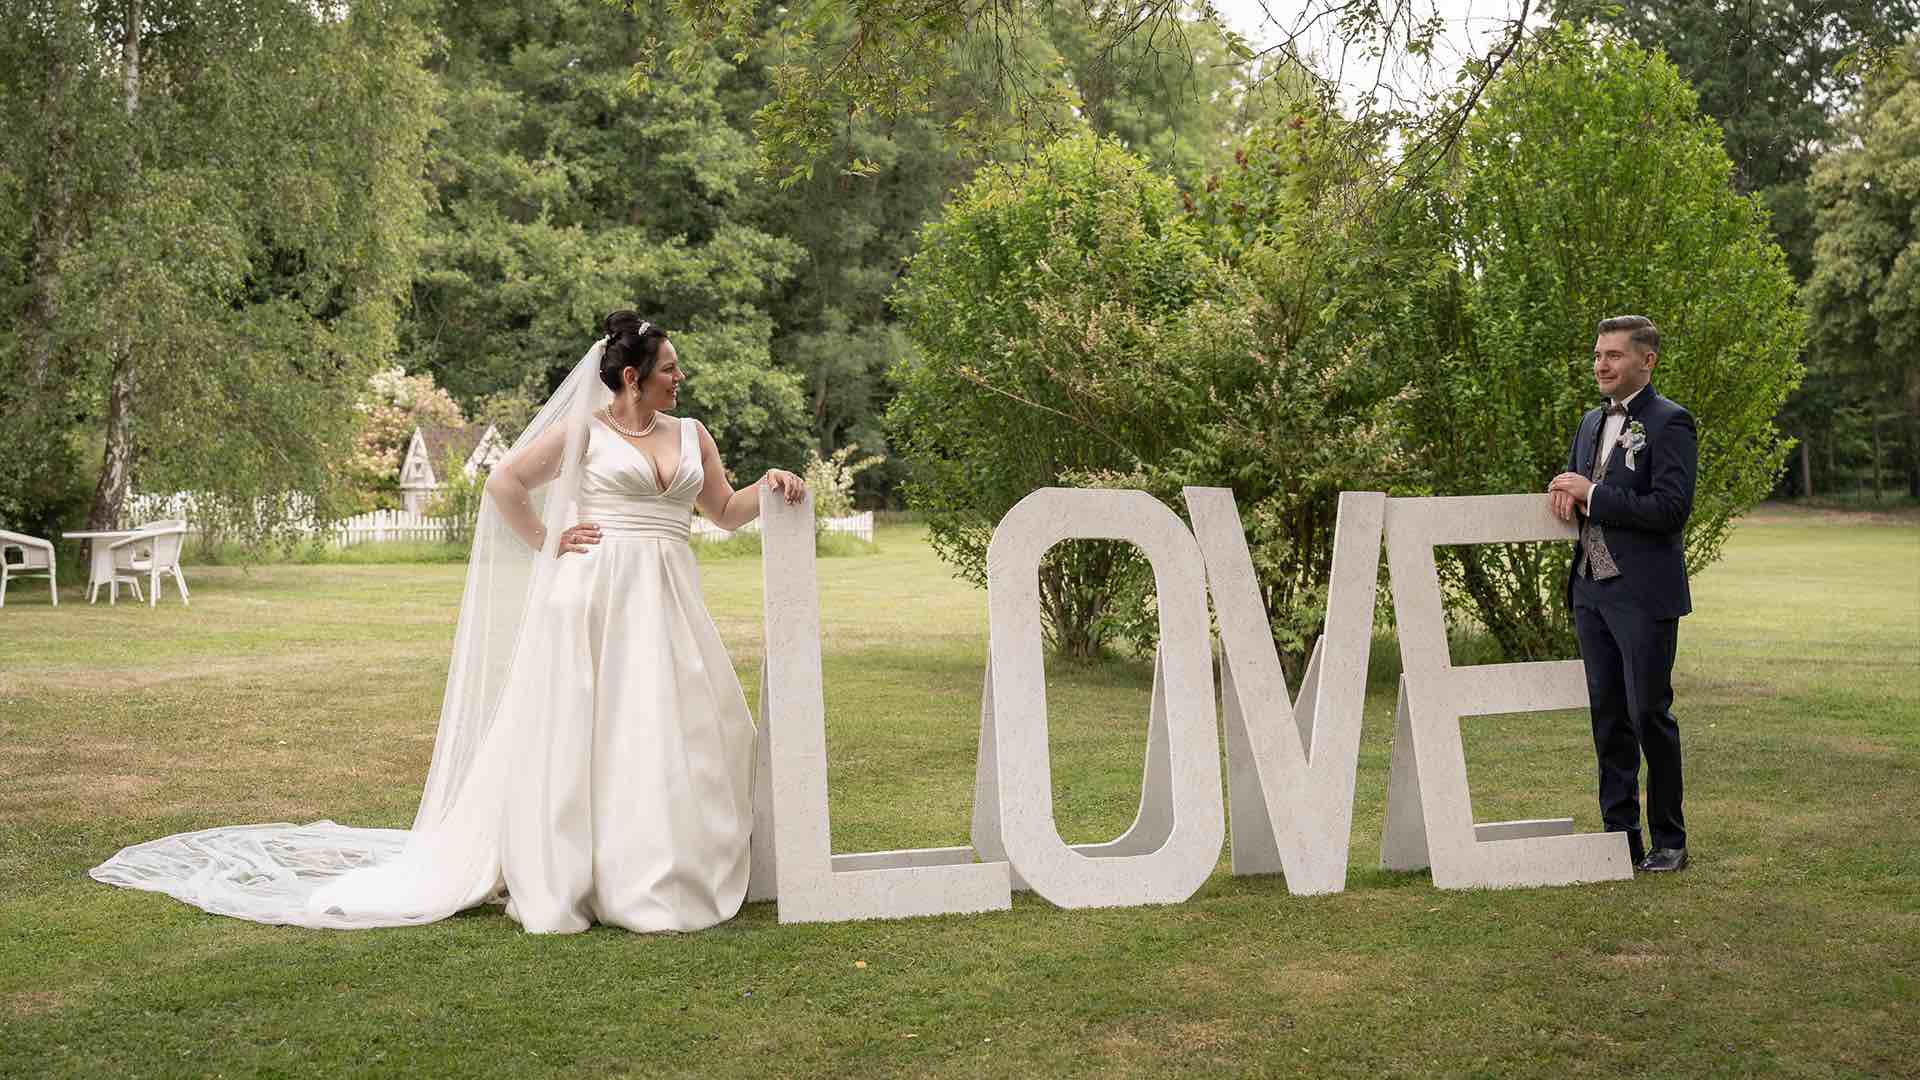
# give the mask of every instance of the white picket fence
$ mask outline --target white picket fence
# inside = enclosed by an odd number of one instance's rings
[[[447,520],[401,510],[378,510],[335,522],[331,528],[331,546],[341,549],[361,543],[398,541],[437,542],[446,540],[449,532]],[[196,537],[202,530],[189,517],[186,532]],[[151,520],[152,514],[127,514],[130,521]],[[309,524],[296,530],[310,534],[317,530]]]
[[[447,540],[449,533],[449,524],[446,519],[403,510],[377,510],[336,522],[333,527],[333,547],[343,548],[363,543],[396,541],[435,542]]]

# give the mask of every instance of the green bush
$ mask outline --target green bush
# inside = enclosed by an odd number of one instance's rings
[[[824,458],[816,449],[809,449],[802,477],[812,495],[816,519],[847,517],[854,513],[853,490],[854,482],[860,473],[884,462],[881,456],[871,455],[855,461],[853,457],[860,449],[858,443],[848,443]]]
[[[1089,394],[1111,379],[1134,380],[1162,364],[1164,338],[1180,334],[1188,307],[1220,291],[1224,268],[1206,255],[1199,232],[1180,210],[1176,188],[1115,142],[1079,137],[1050,144],[1025,164],[984,169],[921,234],[919,250],[893,300],[916,350],[893,373],[899,390],[887,413],[893,445],[912,470],[905,492],[910,507],[925,514],[935,550],[964,578],[983,586],[990,530],[1017,501],[1039,487],[1080,482],[1097,473],[1130,473],[1170,452],[1172,406],[1126,415],[1111,410],[1112,395]],[[1079,541],[1056,546],[1042,561],[1039,592],[1048,643],[1067,655],[1093,655],[1111,638],[1114,590],[1141,562],[1130,547],[1110,542]],[[1162,371],[1146,387],[1177,385]]]
[[[1223,152],[1219,162],[1191,185],[1190,214],[1205,233],[1208,251],[1232,268],[1218,294],[1197,305],[1182,335],[1162,352],[1177,361],[1161,379],[1142,378],[1154,394],[1167,394],[1166,382],[1192,385],[1181,401],[1178,446],[1135,479],[1177,506],[1181,486],[1223,487],[1233,490],[1276,647],[1287,672],[1297,676],[1323,624],[1339,498],[1347,490],[1398,490],[1405,476],[1387,409],[1399,387],[1395,370],[1377,361],[1382,314],[1399,303],[1407,279],[1422,273],[1429,255],[1393,230],[1394,218],[1381,212],[1374,181],[1386,159],[1370,133],[1303,102],[1275,101],[1274,111]]]

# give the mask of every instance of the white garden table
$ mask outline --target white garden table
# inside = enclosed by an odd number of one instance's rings
[[[137,534],[138,529],[72,531],[63,533],[64,538],[90,541],[89,604],[94,603],[97,598],[97,584],[111,582],[115,572],[113,543]],[[116,603],[115,592],[110,588],[110,603]]]

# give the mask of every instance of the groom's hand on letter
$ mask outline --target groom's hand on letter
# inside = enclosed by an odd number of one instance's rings
[[[1590,479],[1577,473],[1567,472],[1556,476],[1549,486],[1552,511],[1563,521],[1573,520],[1575,510],[1584,503],[1593,484]]]
[[[1573,512],[1573,499],[1567,492],[1556,490],[1550,490],[1549,494],[1551,511],[1562,521],[1571,521]]]

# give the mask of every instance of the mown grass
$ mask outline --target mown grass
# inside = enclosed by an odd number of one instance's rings
[[[460,578],[458,565],[188,567],[194,606],[49,607],[27,589],[0,617],[0,1075],[1164,1075],[1912,1075],[1920,1052],[1920,532],[1914,521],[1778,514],[1738,531],[1723,562],[1699,578],[1677,670],[1694,867],[1677,877],[1574,888],[1455,893],[1376,868],[1397,663],[1390,638],[1376,642],[1346,892],[1295,899],[1279,879],[1215,875],[1188,904],[1148,909],[1063,911],[1024,895],[1009,914],[784,927],[766,904],[711,932],[662,938],[601,929],[566,939],[527,936],[491,907],[424,928],[338,933],[255,926],[88,880],[85,870],[124,844],[210,824],[330,817],[368,826],[407,823],[428,761]],[[875,557],[820,562],[834,842],[838,850],[953,844],[966,840],[985,640],[984,597],[950,577],[913,528],[882,530]],[[1050,671],[1056,807],[1069,840],[1114,836],[1134,813],[1150,671],[1117,661]],[[1466,751],[1480,820],[1568,813],[1596,829],[1590,739],[1578,712],[1467,720]],[[760,656],[759,562],[741,558],[703,564],[707,595],[749,692],[755,698]]]

